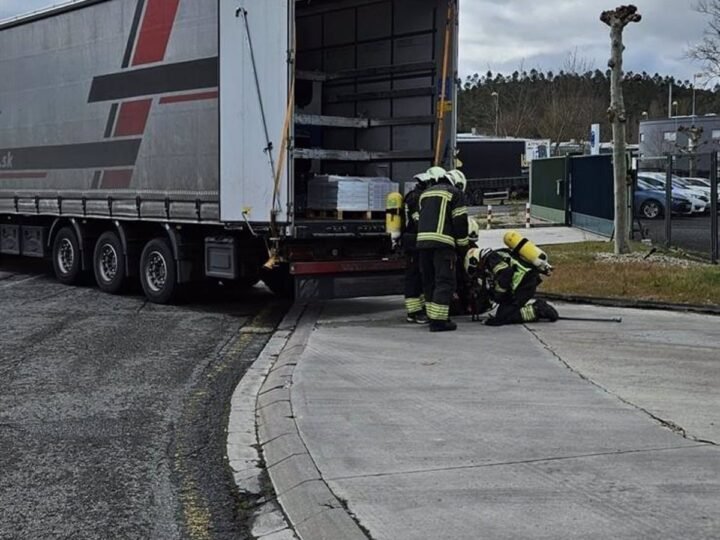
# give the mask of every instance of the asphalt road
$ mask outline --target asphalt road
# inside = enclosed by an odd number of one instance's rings
[[[58,538],[91,539],[249,538],[243,516],[254,505],[254,498],[237,492],[225,457],[226,427],[230,398],[234,387],[270,337],[267,331],[278,323],[286,308],[261,287],[235,297],[217,289],[199,288],[181,306],[155,306],[136,293],[111,297],[92,287],[66,287],[56,283],[43,264],[4,259],[0,264],[0,532],[1,539]]]
[[[672,246],[703,255],[709,257],[711,250],[711,218],[708,214],[703,216],[683,217],[673,216],[671,239]],[[648,229],[650,238],[655,242],[663,244],[666,239],[664,218],[657,220],[642,220],[641,222],[643,227]]]

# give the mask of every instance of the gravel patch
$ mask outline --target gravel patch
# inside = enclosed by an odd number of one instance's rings
[[[597,262],[610,264],[623,263],[631,263],[640,262],[653,264],[661,266],[687,268],[705,266],[711,266],[702,262],[679,258],[659,253],[654,253],[648,257],[648,253],[638,252],[622,255],[616,255],[612,253],[599,253],[594,256]]]

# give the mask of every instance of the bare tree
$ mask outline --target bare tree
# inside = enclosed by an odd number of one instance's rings
[[[630,252],[629,237],[628,200],[628,189],[631,184],[628,174],[626,156],[626,129],[627,119],[622,88],[623,72],[623,53],[625,48],[623,44],[623,34],[625,27],[631,23],[639,23],[642,18],[635,5],[624,5],[615,9],[603,12],[600,17],[601,21],[610,27],[611,45],[611,57],[608,64],[611,70],[611,104],[608,110],[608,116],[612,125],[614,145],[613,158],[614,165],[615,217],[614,221],[615,229],[615,254],[622,254]]]
[[[590,70],[591,65],[586,58],[579,56],[578,51],[574,50],[568,53],[563,65],[562,76],[557,78],[547,89],[547,95],[542,96],[544,103],[544,112],[537,122],[537,127],[541,137],[552,139],[556,147],[556,153],[561,142],[570,139],[575,139],[581,142],[586,138],[591,122],[591,115],[594,108],[592,100],[588,100],[588,93],[590,89],[590,80],[582,76]]]
[[[716,77],[720,77],[720,0],[698,0],[695,5],[695,10],[707,16],[709,20],[707,28],[705,30],[703,40],[698,44],[690,48],[689,53],[690,57],[703,63],[704,67],[708,74]]]

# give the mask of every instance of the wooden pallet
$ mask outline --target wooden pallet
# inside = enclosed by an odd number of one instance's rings
[[[335,210],[312,210],[308,209],[306,212],[306,218],[310,219],[344,221],[376,221],[380,220],[385,221],[385,211],[357,211]]]

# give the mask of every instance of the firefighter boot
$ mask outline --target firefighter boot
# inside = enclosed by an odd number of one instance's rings
[[[434,320],[430,322],[430,329],[429,327],[430,332],[440,332],[455,331],[457,328],[457,324],[449,320],[440,321]]]
[[[408,323],[412,323],[417,324],[424,325],[429,323],[429,320],[423,309],[420,311],[408,314],[406,319]]]
[[[555,322],[559,319],[559,315],[556,309],[544,300],[536,300],[534,304],[535,311],[538,318],[542,320],[546,320],[551,322]]]

